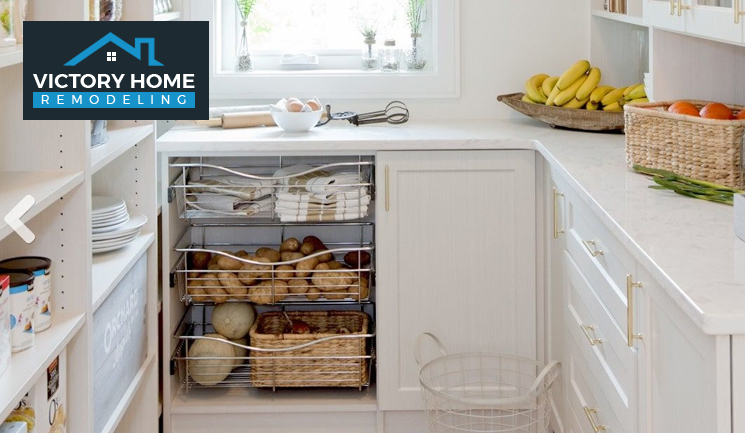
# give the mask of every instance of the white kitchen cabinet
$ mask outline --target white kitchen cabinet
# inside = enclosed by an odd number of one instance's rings
[[[735,4],[736,0],[686,0],[691,6],[690,10],[685,10],[686,32],[690,34],[719,40],[727,42],[738,43],[743,43],[743,20],[735,20]]]
[[[702,432],[731,433],[731,404],[730,337],[705,335],[688,318],[645,270],[639,266],[634,279],[642,284],[639,295],[647,305],[638,331],[644,336],[639,346],[645,348],[644,364],[646,376],[642,385],[648,400],[646,422],[647,432],[662,433],[697,433]]]
[[[450,351],[497,351],[531,357],[536,357],[536,283],[535,154],[529,151],[407,151],[378,153],[376,167],[377,191],[377,284],[378,400],[380,411],[423,410],[417,365],[414,361],[414,347],[417,336],[426,331],[436,334]]]
[[[685,32],[686,18],[685,9],[686,5],[683,1],[691,1],[691,0],[644,0],[643,11],[643,18],[646,25],[653,27],[680,32]],[[681,11],[678,7],[678,1],[682,4],[683,10]]]

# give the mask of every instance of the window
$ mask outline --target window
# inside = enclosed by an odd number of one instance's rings
[[[107,61],[116,61],[116,52],[107,52]]]
[[[408,70],[401,52],[401,70],[395,73],[363,69],[362,57],[365,38],[360,31],[365,25],[377,28],[375,49],[382,49],[385,39],[395,39],[397,49],[404,50],[413,44],[404,8],[407,0],[256,0],[245,26],[252,71],[241,71],[239,66],[245,57],[238,56],[243,30],[241,16],[235,0],[191,0],[191,19],[211,21],[211,98],[216,99],[268,99],[292,94],[325,98],[356,98],[457,97],[459,93],[458,0],[428,0],[419,44],[424,46],[427,61],[422,70]]]

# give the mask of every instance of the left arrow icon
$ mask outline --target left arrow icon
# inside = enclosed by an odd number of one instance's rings
[[[34,206],[35,202],[34,196],[26,195],[4,218],[5,222],[27,243],[32,243],[35,239],[35,234],[27,227],[22,223],[21,218]]]

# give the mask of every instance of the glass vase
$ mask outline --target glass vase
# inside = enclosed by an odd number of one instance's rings
[[[248,42],[246,26],[246,22],[244,20],[241,24],[242,29],[236,52],[236,72],[245,72],[252,71],[252,62],[250,53],[248,47]]]
[[[423,70],[426,66],[428,61],[426,49],[422,40],[422,35],[417,33],[411,33],[412,45],[405,51],[405,58],[408,70],[412,70],[416,71]]]
[[[364,42],[364,46],[362,52],[361,58],[363,70],[374,70],[378,69],[379,56],[377,48],[375,46],[376,40],[372,38],[366,38]]]
[[[16,45],[16,40],[14,36],[13,2],[10,0],[0,0],[0,47]]]

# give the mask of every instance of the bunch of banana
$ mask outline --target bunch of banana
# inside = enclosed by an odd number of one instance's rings
[[[522,100],[526,102],[573,109],[579,109],[613,111],[622,111],[625,104],[634,103],[648,102],[643,83],[621,88],[600,85],[602,74],[599,68],[593,67],[587,60],[581,60],[565,71],[561,76],[555,77],[544,74],[539,74],[532,77],[525,84],[525,95]]]

